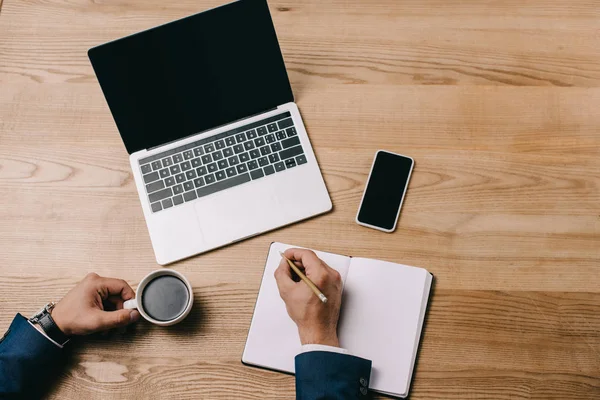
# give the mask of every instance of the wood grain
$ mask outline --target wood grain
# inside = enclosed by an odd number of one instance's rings
[[[140,323],[127,331],[73,342],[69,364],[48,394],[52,399],[198,399],[293,399],[294,377],[243,366],[240,361],[269,243],[275,240],[346,254],[371,257],[426,267],[437,277],[412,389],[412,399],[592,399],[600,397],[600,272],[600,55],[600,4],[596,1],[444,1],[274,0],[269,3],[294,91],[335,207],[331,213],[172,265],[192,281],[196,299],[192,314],[180,325],[166,329]],[[156,265],[125,150],[85,53],[89,47],[218,5],[222,0],[173,2],[114,0],[91,2],[55,0],[0,0],[0,250],[0,330],[6,329],[15,313],[31,314],[47,301],[58,299],[88,272],[124,278],[133,286]],[[384,235],[352,223],[375,150],[383,148],[409,155],[417,162],[396,233]]]

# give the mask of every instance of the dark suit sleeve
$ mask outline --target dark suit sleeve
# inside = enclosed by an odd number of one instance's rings
[[[367,391],[371,370],[371,361],[350,355],[323,351],[311,351],[295,356],[296,396],[297,400],[366,399]]]
[[[28,398],[37,397],[37,392],[44,389],[45,381],[49,380],[52,375],[56,373],[56,367],[61,364],[62,356],[62,349],[53,343],[34,327],[21,314],[17,314],[5,335],[0,342],[0,398]]]

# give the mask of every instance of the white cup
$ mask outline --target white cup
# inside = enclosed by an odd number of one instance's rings
[[[190,283],[185,276],[175,270],[165,269],[161,269],[152,272],[145,276],[139,284],[137,288],[136,298],[125,301],[123,307],[126,309],[137,309],[142,317],[151,323],[162,326],[168,326],[173,325],[183,320],[190,313],[193,303],[193,291]],[[181,280],[185,285],[188,291],[188,301],[184,311],[175,318],[167,321],[157,320],[148,315],[146,311],[143,307],[143,300],[144,290],[149,283],[160,276],[173,276]]]

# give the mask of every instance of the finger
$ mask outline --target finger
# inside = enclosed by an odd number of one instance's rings
[[[96,330],[104,330],[116,328],[126,326],[133,322],[137,321],[139,318],[139,312],[136,310],[130,310],[122,309],[118,310],[109,312],[98,311],[95,317],[97,323]]]
[[[128,283],[124,280],[120,279],[100,277],[97,281],[97,288],[103,300],[105,300],[110,296],[119,296],[122,300],[127,300],[131,299],[135,297],[135,293]]]
[[[317,256],[313,251],[305,249],[292,248],[287,250],[284,254],[292,260],[300,261],[301,262],[307,276],[316,276],[326,272],[329,267],[321,260]]]
[[[124,300],[118,295],[109,295],[107,299],[104,301],[109,303],[113,306],[112,310],[118,310],[123,308]]]
[[[274,276],[280,293],[289,289],[293,285],[296,283],[293,280],[289,265],[288,265],[286,260],[282,259],[278,267],[275,271]]]

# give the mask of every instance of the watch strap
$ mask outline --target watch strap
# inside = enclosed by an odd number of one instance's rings
[[[48,337],[58,343],[64,345],[70,338],[62,332],[56,324],[49,312],[45,312],[38,318],[37,322],[42,328]]]

